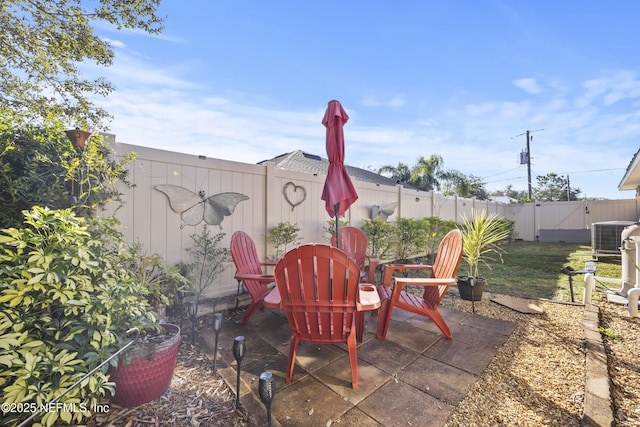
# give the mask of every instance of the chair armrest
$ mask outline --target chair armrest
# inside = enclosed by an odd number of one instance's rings
[[[390,286],[391,280],[393,273],[398,272],[406,272],[410,270],[433,271],[433,266],[425,264],[385,264],[384,267],[383,278],[381,284],[386,286]]]
[[[378,309],[381,305],[380,297],[374,285],[367,283],[361,283],[358,287],[358,291],[357,295],[356,306],[357,311],[363,311]]]
[[[394,288],[396,286],[402,287],[403,286],[449,286],[453,285],[457,283],[457,278],[395,278]]]
[[[260,274],[235,274],[234,277],[237,280],[252,280],[259,281],[263,283],[267,283],[267,284],[275,281],[275,279],[273,275]]]
[[[375,272],[377,268],[377,267],[380,263],[380,259],[377,257],[370,256],[366,256],[367,259],[369,263],[369,268],[366,280],[369,283],[375,283]]]

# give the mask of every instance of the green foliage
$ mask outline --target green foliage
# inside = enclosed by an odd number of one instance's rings
[[[369,243],[367,254],[382,259],[384,259],[391,254],[394,246],[393,238],[395,234],[395,227],[391,224],[377,217],[374,221],[366,220],[365,221],[362,227],[363,232],[367,235]]]
[[[563,176],[552,173],[545,174],[547,175],[537,177],[538,185],[533,192],[534,199],[538,201],[569,201],[578,200],[578,195],[582,192],[578,187],[569,188],[569,180]]]
[[[463,215],[463,221],[460,228],[463,235],[463,256],[469,268],[469,276],[476,277],[481,277],[479,274],[479,265],[481,263],[491,270],[491,266],[486,260],[495,261],[492,255],[497,255],[502,262],[501,254],[505,251],[498,244],[509,237],[511,233],[511,227],[509,227],[509,222],[501,221],[496,214],[489,214],[485,211],[473,210],[470,218]]]
[[[152,34],[162,31],[162,19],[155,14],[161,0],[102,0],[91,2],[76,1],[4,0],[0,5],[0,45],[2,49],[0,57],[0,115],[11,114],[14,119],[24,123],[41,123],[51,117],[61,117],[68,123],[93,127],[101,123],[109,115],[103,110],[95,107],[90,99],[96,95],[107,96],[114,88],[103,78],[91,80],[82,77],[79,68],[80,64],[89,63],[110,67],[114,54],[110,41],[95,34],[92,26],[101,21],[117,28],[139,29]]]
[[[25,214],[25,226],[20,229],[12,228],[0,230],[0,398],[3,403],[49,402],[112,354],[123,344],[121,339],[125,330],[135,326],[145,328],[156,320],[144,300],[149,291],[137,281],[126,268],[128,257],[121,233],[117,231],[115,220],[80,218],[67,209],[57,211],[37,207]],[[63,403],[84,403],[89,408],[97,402],[98,397],[113,391],[105,367],[61,399]],[[89,413],[49,412],[41,422],[51,426],[59,416],[68,424],[76,424]],[[3,414],[5,423],[15,422],[14,414]]]
[[[444,220],[434,216],[422,219],[420,225],[425,233],[425,240],[423,253],[426,254],[430,261],[434,260],[439,245],[444,236],[451,230],[457,228],[457,222],[449,220]]]
[[[599,332],[613,342],[619,342],[623,341],[623,337],[615,331],[609,328],[599,327],[598,330]]]
[[[282,222],[268,229],[267,241],[273,244],[276,249],[275,259],[279,259],[287,252],[289,245],[295,245],[301,241],[301,237],[299,237],[300,228],[297,224],[293,224],[288,222]]]
[[[220,233],[210,236],[208,225],[205,223],[200,233],[191,235],[193,243],[187,250],[192,262],[185,265],[187,277],[192,286],[192,289],[198,301],[206,289],[213,284],[218,277],[222,274],[226,267],[226,263],[230,261],[230,252],[228,248],[221,246],[221,242],[225,235],[224,233]]]
[[[395,260],[399,262],[407,262],[411,259],[421,254],[426,242],[426,232],[423,226],[422,220],[411,218],[398,218],[395,224],[394,233]]]
[[[479,200],[488,200],[489,195],[485,187],[485,183],[483,179],[472,174],[468,175],[456,170],[448,170],[440,173],[438,177],[439,177],[441,183],[441,187],[445,195],[457,195],[460,197],[471,198],[475,198]]]
[[[333,234],[335,233],[336,225],[336,220],[334,219],[329,219],[324,227],[324,232],[326,233],[327,237],[327,241],[330,242]],[[348,221],[344,220],[339,220],[339,226],[340,228],[348,226]]]
[[[110,201],[122,202],[120,189],[116,185],[117,181],[129,187],[127,163],[134,158],[135,154],[120,160],[111,155],[109,147],[100,136],[91,137],[83,153],[77,153],[67,137],[60,123],[51,122],[46,126],[13,128],[10,123],[0,120],[0,198],[3,202],[3,208],[0,212],[0,228],[20,227],[23,219],[22,212],[36,206],[45,206],[51,209],[69,208],[71,195],[78,199],[74,209],[76,214],[82,216],[91,216],[96,209],[104,207]]]
[[[137,283],[147,289],[146,299],[150,307],[152,307],[157,311],[162,305],[169,306],[175,302],[179,291],[185,291],[191,284],[189,280],[182,274],[180,267],[176,266],[168,266],[162,257],[158,253],[147,254],[142,244],[138,242],[129,246],[128,253],[128,258],[125,264],[127,270],[131,272]]]
[[[397,167],[389,165],[385,165],[379,168],[378,173],[388,176],[397,181],[409,184],[426,191],[440,188],[438,177],[442,169],[443,161],[442,157],[436,154],[432,154],[428,159],[423,156],[419,156],[414,166],[410,168],[405,164],[400,162]]]

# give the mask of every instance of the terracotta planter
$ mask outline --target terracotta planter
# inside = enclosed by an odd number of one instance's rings
[[[180,327],[170,324],[162,324],[165,330],[173,334],[170,338],[161,343],[135,346],[121,357],[116,368],[110,367],[110,380],[115,383],[116,392],[112,402],[121,406],[128,407],[137,406],[153,400],[162,395],[168,388],[172,379],[177,360],[177,355],[180,342]]]
[[[459,277],[457,283],[460,296],[462,299],[470,301],[481,301],[483,293],[487,284],[486,279],[482,278]],[[475,282],[472,287],[471,280]]]

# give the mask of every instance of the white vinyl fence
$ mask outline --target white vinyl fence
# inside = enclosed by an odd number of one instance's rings
[[[123,190],[126,203],[114,213],[126,227],[125,236],[128,241],[139,241],[151,253],[159,253],[170,265],[186,260],[186,249],[192,245],[191,235],[199,233],[204,222],[194,226],[184,224],[180,214],[171,209],[168,198],[153,186],[169,184],[209,196],[225,192],[243,193],[248,199],[237,204],[233,213],[224,218],[220,226],[210,226],[211,231],[226,233],[222,243],[228,247],[231,235],[238,230],[246,231],[255,241],[261,258],[273,257],[275,250],[267,241],[267,230],[282,222],[296,223],[301,229],[302,242],[328,242],[327,226],[330,219],[321,197],[325,177],[277,169],[273,164],[257,165],[222,160],[117,143],[112,146],[119,157],[134,150],[138,156],[130,165],[130,180],[135,186],[131,189]],[[405,189],[401,186],[386,186],[354,181],[359,198],[343,218],[351,225],[358,227],[371,216],[371,207],[399,203],[389,221],[399,218],[420,218],[437,216],[445,220],[459,221],[474,209],[487,211],[515,221],[516,237],[526,240],[540,240],[540,234],[549,235],[548,230],[588,230],[593,222],[612,220],[638,220],[638,208],[635,200],[569,202],[565,203],[507,204],[444,196],[438,193]],[[230,262],[224,274],[205,297],[219,297],[235,293],[237,284],[233,279],[234,267]]]

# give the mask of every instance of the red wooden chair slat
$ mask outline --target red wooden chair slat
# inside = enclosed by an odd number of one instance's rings
[[[338,229],[340,248],[344,251],[356,262],[361,272],[366,274],[361,281],[369,283],[374,283],[375,279],[375,271],[380,262],[377,257],[367,256],[368,242],[368,237],[360,228],[349,226]],[[331,245],[336,246],[336,234],[334,233],[331,240]],[[365,270],[368,262],[368,272]]]
[[[291,329],[291,333],[286,380],[287,385],[291,382],[298,346],[301,342],[327,343],[346,343],[348,348],[352,377],[352,388],[358,388],[356,341],[356,302],[360,272],[354,261],[343,251],[337,248],[321,244],[307,244],[289,251],[277,264],[274,271],[275,278],[283,306]]]
[[[462,235],[459,230],[452,230],[444,237],[439,246],[435,261],[429,278],[395,278],[393,289],[389,283],[383,283],[377,287],[381,302],[377,331],[377,339],[385,339],[390,323],[392,311],[394,307],[431,318],[447,339],[453,339],[450,330],[438,310],[438,306],[450,286],[457,282],[456,274],[463,255],[463,244]],[[421,297],[403,290],[403,286],[424,286],[424,291]]]
[[[242,283],[247,292],[251,295],[252,301],[247,308],[240,324],[245,324],[249,319],[255,310],[263,306],[263,301],[269,291],[268,285],[274,282],[274,276],[266,274],[263,270],[265,266],[275,266],[275,263],[265,262],[261,262],[258,257],[256,247],[254,242],[248,234],[242,231],[237,231],[232,235],[230,249],[233,260],[236,268],[235,279]]]

